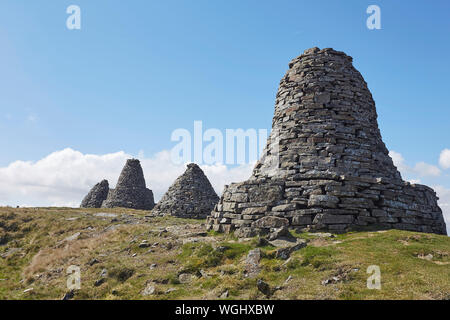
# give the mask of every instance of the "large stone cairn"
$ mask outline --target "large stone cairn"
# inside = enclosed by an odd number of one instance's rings
[[[272,130],[264,155],[257,164],[250,179],[244,182],[227,185],[220,200],[208,220],[208,228],[221,232],[234,232],[238,237],[245,237],[270,232],[271,228],[287,225],[292,228],[341,232],[360,227],[392,228],[441,234],[446,234],[445,222],[434,191],[426,186],[404,182],[389,156],[378,127],[375,103],[364,79],[352,64],[352,58],[341,52],[330,49],[311,48],[290,62],[288,71],[281,81],[277,95]]]
[[[183,218],[206,218],[218,203],[219,199],[210,182],[199,166],[195,164],[189,164],[186,171],[179,177],[175,181],[155,207],[152,213],[156,215],[170,215]]]
[[[81,205],[79,206],[82,208],[100,208],[102,205],[103,201],[105,201],[108,195],[109,191],[109,184],[107,180],[104,180],[94,186],[82,201]]]
[[[147,189],[142,168],[138,159],[128,159],[123,169],[117,183],[116,188],[109,190],[107,198],[103,203],[102,207],[107,208],[119,207],[136,209],[147,210],[153,209],[154,205],[154,201],[153,192],[149,189]]]

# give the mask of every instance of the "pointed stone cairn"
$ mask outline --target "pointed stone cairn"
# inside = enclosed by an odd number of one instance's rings
[[[219,199],[210,182],[199,166],[195,164],[189,164],[186,171],[179,177],[175,181],[155,207],[152,213],[156,215],[170,215],[185,218],[206,218],[211,212],[216,204],[218,203]]]
[[[361,227],[392,228],[441,234],[446,234],[445,222],[434,191],[426,186],[404,182],[389,156],[378,127],[375,103],[364,79],[352,64],[352,58],[344,53],[329,49],[311,48],[289,63],[289,70],[281,81],[277,95],[272,129],[264,155],[257,164],[249,180],[226,186],[219,203],[208,219],[208,228],[221,232],[234,232],[238,237],[247,237],[265,233],[280,225],[286,225],[292,228],[325,230],[342,232]]]
[[[107,180],[104,180],[94,186],[82,201],[81,205],[79,206],[82,208],[100,208],[102,205],[103,201],[107,198],[109,190],[109,184]]]
[[[154,206],[154,201],[153,192],[149,189],[147,189],[142,168],[138,159],[128,159],[121,173],[115,189],[111,189],[107,197],[102,206],[102,207],[107,208],[119,207],[146,210],[151,210]]]

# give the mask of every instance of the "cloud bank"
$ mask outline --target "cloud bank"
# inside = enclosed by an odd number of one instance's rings
[[[438,167],[424,162],[420,162],[416,163],[414,167],[408,166],[405,161],[405,160],[401,154],[395,151],[390,151],[389,154],[393,160],[394,164],[398,169],[401,172],[402,176],[408,177],[412,176],[425,177],[437,177],[441,175],[442,171]],[[413,179],[408,181],[419,183],[421,179]]]
[[[122,151],[103,155],[84,154],[72,149],[68,148],[63,150],[54,152],[39,161],[15,161],[6,167],[0,168],[0,206],[59,206],[78,207],[82,199],[90,189],[94,185],[103,179],[108,179],[111,187],[115,186],[120,173],[127,159],[134,157]],[[140,157],[141,162],[148,187],[152,189],[155,195],[155,201],[159,200],[176,178],[184,172],[185,164],[177,165],[172,163],[169,151],[162,151],[150,158]],[[224,185],[245,180],[250,177],[253,164],[249,164],[231,168],[224,165],[201,166],[218,194],[222,192]]]
[[[122,151],[103,155],[85,154],[75,150],[68,148],[50,154],[39,161],[16,161],[0,169],[0,206],[57,206],[78,207],[82,199],[93,186],[103,179],[107,179],[113,188],[126,161],[133,156]],[[164,150],[151,157],[146,157],[142,154],[138,155],[144,171],[147,186],[153,190],[157,202],[177,177],[185,171],[185,165],[174,164],[171,160],[170,151]],[[225,184],[243,181],[250,177],[254,164],[249,164],[233,167],[229,167],[221,164],[201,166],[218,194],[222,193]],[[422,162],[417,163],[413,166],[407,165],[403,156],[399,152],[391,151],[390,155],[400,172],[412,183],[426,183],[426,179],[444,175],[443,171],[436,166]],[[439,203],[444,213],[448,229],[450,232],[450,189],[444,186],[436,184],[430,184],[436,191],[440,199]],[[450,168],[450,150],[445,148],[440,155],[439,164],[443,170]]]
[[[439,161],[440,166],[445,169],[449,169],[450,167],[450,149],[445,149],[441,152],[440,156]]]

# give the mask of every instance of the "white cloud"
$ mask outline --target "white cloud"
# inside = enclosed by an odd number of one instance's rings
[[[414,167],[414,171],[421,176],[432,176],[436,177],[441,175],[441,170],[437,167],[433,165],[428,164],[424,162],[418,162]]]
[[[445,169],[449,169],[450,167],[450,149],[445,149],[441,152],[440,156],[439,161],[440,166]]]
[[[390,151],[389,154],[393,160],[394,164],[402,174],[406,177],[414,176],[427,177],[437,177],[441,175],[441,170],[436,166],[432,165],[422,162],[416,163],[414,167],[408,166],[405,162],[405,160],[401,154],[395,151]],[[410,182],[417,181],[421,180],[415,179],[411,179]]]
[[[401,154],[395,151],[391,151],[390,150],[389,155],[392,159],[394,163],[394,164],[398,169],[401,172],[405,171],[405,170],[407,167],[405,163],[405,160]]]
[[[65,149],[53,153],[36,162],[27,161],[15,161],[6,167],[0,168],[0,205],[41,206],[64,206],[77,207],[92,186],[103,179],[108,179],[112,188],[117,183],[117,179],[126,160],[134,156],[121,152],[100,155],[86,154],[70,149]],[[169,151],[162,151],[149,158],[144,157],[140,151],[140,158],[148,187],[154,191],[156,201],[160,198],[177,177],[185,171],[185,165],[177,165],[172,163]],[[201,166],[218,194],[222,192],[224,184],[246,180],[250,176],[253,165],[245,165],[233,168],[229,168],[223,165]]]

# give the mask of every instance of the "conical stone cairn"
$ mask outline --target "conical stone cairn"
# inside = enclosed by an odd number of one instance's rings
[[[208,228],[221,232],[234,232],[241,238],[269,232],[272,227],[287,226],[292,228],[344,232],[352,229],[367,228],[398,229],[442,234],[446,234],[445,222],[434,191],[427,186],[405,182],[395,166],[381,137],[374,100],[362,76],[352,65],[352,58],[344,53],[329,49],[311,48],[290,62],[288,71],[282,80],[277,94],[272,130],[263,156],[257,164],[249,180],[226,186],[219,203],[208,219]]]
[[[146,210],[151,210],[154,206],[154,200],[153,193],[150,189],[146,188],[145,180],[142,168],[138,159],[128,159],[120,175],[115,189],[111,189],[108,194],[107,198],[103,203],[102,207],[107,208],[119,207]]]
[[[105,201],[108,195],[109,191],[109,184],[107,180],[104,180],[94,186],[82,201],[81,205],[79,206],[82,208],[100,208],[102,205],[103,201]]]
[[[175,181],[155,207],[152,213],[160,216],[170,215],[183,218],[206,218],[211,212],[216,204],[218,203],[219,199],[210,182],[200,167],[196,164],[189,164],[186,171],[179,177]]]

